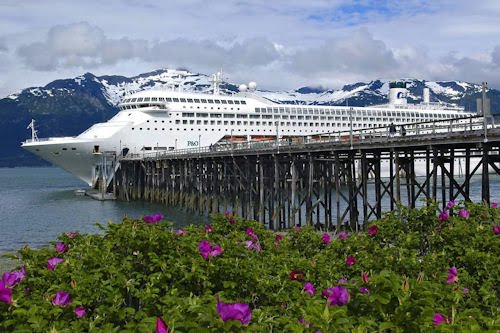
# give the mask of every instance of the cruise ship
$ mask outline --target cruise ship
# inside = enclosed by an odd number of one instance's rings
[[[235,141],[255,141],[272,139],[310,137],[321,134],[347,130],[387,126],[391,123],[395,125],[465,117],[469,115],[462,108],[429,102],[429,88],[424,88],[423,103],[417,104],[407,104],[407,90],[404,83],[400,82],[391,83],[388,95],[389,103],[385,105],[359,107],[279,104],[255,94],[256,85],[253,81],[246,85],[240,85],[238,93],[225,95],[220,92],[221,75],[219,73],[213,76],[213,94],[160,90],[146,90],[127,95],[119,105],[119,112],[111,119],[103,123],[97,123],[76,137],[62,137],[38,138],[32,121],[32,138],[22,143],[22,147],[55,165],[64,169],[92,186],[98,164],[101,160],[103,153],[118,156],[158,151],[168,151],[188,148],[205,147]]]

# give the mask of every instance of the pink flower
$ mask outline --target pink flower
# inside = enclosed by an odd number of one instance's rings
[[[10,295],[12,294],[12,290],[1,285],[0,286],[0,302],[3,302],[11,305],[12,299]]]
[[[163,318],[157,317],[156,322],[156,333],[169,333],[169,328],[166,323],[161,319]]]
[[[458,272],[456,267],[454,266],[447,270],[448,274],[448,276],[446,282],[449,283],[453,283],[457,281],[458,279]]]
[[[251,319],[251,311],[249,305],[245,303],[225,303],[221,302],[219,296],[217,296],[217,302],[216,309],[221,319],[225,322],[229,320],[238,320],[244,325],[248,324]]]
[[[226,217],[228,217],[232,214],[231,213],[230,211],[226,211],[225,214]]]
[[[330,243],[331,239],[330,235],[327,233],[323,233],[322,238],[324,244],[328,245]]]
[[[449,323],[451,320],[448,318],[439,313],[435,313],[433,317],[433,325],[438,326],[442,324],[444,322]]]
[[[74,310],[74,314],[75,312],[76,316],[78,319],[81,318],[86,315],[86,310],[85,308],[80,306],[81,307],[76,307]]]
[[[466,219],[468,219],[470,217],[470,213],[465,209],[463,209],[459,211],[458,214],[460,216]]]
[[[290,272],[289,279],[292,280],[302,281],[303,277],[303,273],[300,271],[295,269]]]
[[[54,305],[59,305],[64,307],[65,306],[71,303],[71,298],[69,294],[69,293],[62,291],[58,291],[55,296],[51,303]]]
[[[465,295],[469,293],[470,292],[469,288],[463,288],[462,293],[463,294]]]
[[[340,232],[338,235],[338,238],[341,239],[346,239],[350,236],[348,234],[344,232]]]
[[[295,233],[300,233],[301,231],[301,227],[299,226],[293,226],[292,228]]]
[[[374,224],[375,225],[370,226],[368,229],[368,234],[372,235],[370,236],[375,236],[377,234],[378,230],[378,226]]]
[[[261,249],[261,247],[259,242],[250,241],[246,241],[245,243],[247,248],[251,250],[256,250],[258,253]]]
[[[205,232],[208,233],[212,233],[213,231],[212,226],[209,224],[205,226]]]
[[[495,202],[492,202],[491,205],[492,208],[497,208],[498,206],[499,205]]]
[[[214,243],[210,253],[210,256],[214,257],[219,255],[223,252],[223,248],[215,244]]]
[[[274,242],[274,247],[275,249],[279,248],[279,243],[278,242]]]
[[[360,287],[359,291],[361,292],[359,293],[366,294],[370,294],[370,292],[368,288],[364,286],[363,286],[361,287]]]
[[[275,238],[278,242],[282,240],[282,235],[280,234],[276,234]]]
[[[338,280],[337,283],[339,284],[343,284],[347,283],[347,279],[346,278],[342,278]]]
[[[311,328],[313,325],[312,323],[308,322],[303,318],[301,318],[300,317],[299,322],[302,324],[307,328]]]
[[[323,295],[327,297],[328,299],[328,305],[331,306],[341,306],[348,303],[349,301],[349,293],[347,289],[345,287],[341,286],[336,286],[323,291]]]
[[[448,210],[443,210],[443,212],[439,215],[438,220],[439,222],[443,222],[448,220],[449,218],[449,214]]]
[[[161,214],[154,214],[149,216],[144,216],[143,219],[146,223],[150,224],[154,224],[157,223],[165,217]]]
[[[56,247],[56,251],[59,253],[64,253],[68,251],[69,250],[69,246],[61,242],[57,242]]]
[[[350,267],[351,266],[355,265],[356,261],[355,257],[353,256],[348,256],[346,259],[346,265]]]
[[[450,209],[455,206],[455,202],[456,201],[452,200],[448,202],[446,207],[448,208],[446,209]]]
[[[500,234],[500,226],[493,226],[493,229],[492,229],[495,235],[496,235]]]
[[[254,229],[252,228],[247,228],[245,232],[247,234],[245,235],[250,235],[250,236],[254,235]]]
[[[67,237],[72,238],[76,237],[78,234],[79,233],[73,232],[67,232],[66,235]]]
[[[308,294],[313,295],[314,295],[315,291],[315,289],[312,283],[310,282],[306,282],[304,285],[303,290],[307,292]]]
[[[203,241],[199,243],[199,251],[202,256],[207,261],[210,257],[214,257],[220,255],[223,251],[223,249],[215,243],[211,244],[207,240],[203,240]]]
[[[2,276],[2,280],[6,288],[11,288],[20,283],[26,276],[25,266],[21,266],[21,270],[17,271],[9,272],[5,272]]]
[[[233,217],[232,216],[229,220],[230,223],[233,224],[236,222],[235,218]]]
[[[51,271],[55,269],[55,267],[63,261],[63,259],[61,258],[55,257],[51,257],[53,258],[48,259],[47,264],[47,270]]]
[[[12,290],[6,286],[6,281],[3,280],[3,276],[2,279],[0,281],[0,302],[5,302],[3,303],[11,304],[12,300],[11,296],[12,292]]]
[[[210,242],[206,240],[203,240],[203,241],[199,243],[199,251],[205,260],[208,260],[211,249]]]
[[[182,229],[179,229],[175,231],[174,234],[178,236],[184,236],[186,233],[187,232]]]
[[[368,273],[362,272],[362,279],[364,283],[368,283],[369,279],[368,275],[366,274]]]

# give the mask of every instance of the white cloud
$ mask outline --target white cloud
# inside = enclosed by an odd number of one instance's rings
[[[25,45],[21,45],[17,50],[18,55],[22,58],[27,66],[36,70],[47,71],[55,70],[61,68],[76,68],[95,67],[105,64],[112,64],[116,63],[120,60],[128,59],[144,53],[147,43],[144,41],[133,41],[126,38],[116,39],[107,38],[102,30],[85,22],[52,27],[48,32],[46,40]]]
[[[9,68],[0,79],[0,96],[21,88],[45,82],[90,71],[97,75],[110,74],[133,75],[164,67],[183,67],[209,74],[223,67],[230,79],[242,81],[257,80],[264,89],[290,89],[305,85],[320,85],[334,87],[360,80],[367,81],[379,78],[413,77],[432,80],[460,80],[476,82],[488,80],[491,86],[500,87],[500,46],[497,38],[500,34],[500,1],[482,0],[471,6],[469,0],[409,0],[405,2],[390,0],[382,2],[371,0],[356,2],[345,0],[259,0],[213,1],[195,0],[173,1],[131,0],[71,2],[63,0],[53,0],[51,6],[37,1],[18,2],[13,0],[4,0],[0,4],[0,53],[7,57]]]
[[[328,40],[322,45],[316,48],[301,50],[291,57],[290,70],[300,71],[306,75],[316,75],[322,73],[330,75],[344,73],[361,74],[367,76],[378,76],[391,71],[396,64],[394,57],[393,52],[386,47],[385,43],[379,40],[375,40],[371,34],[364,29],[355,32],[346,38]]]

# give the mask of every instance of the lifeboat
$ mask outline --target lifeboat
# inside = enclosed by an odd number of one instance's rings
[[[232,137],[227,137],[227,140],[231,142],[243,142],[247,141],[246,138],[247,137],[237,136],[230,136]]]
[[[251,136],[251,140],[254,141],[266,141],[275,140],[275,137],[273,136]]]

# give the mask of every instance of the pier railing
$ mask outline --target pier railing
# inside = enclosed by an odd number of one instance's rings
[[[449,133],[483,131],[486,139],[488,129],[493,128],[495,124],[488,124],[485,128],[485,123],[482,116],[471,115],[467,117],[433,121],[401,124],[395,125],[396,133],[390,133],[390,128],[386,126],[328,132],[300,137],[292,137],[284,136],[278,139],[262,141],[230,142],[201,147],[172,150],[162,150],[131,154],[124,159],[139,159],[178,158],[207,154],[222,155],[236,153],[266,151],[270,150],[277,151],[302,149],[322,143],[344,148],[348,144],[351,148],[367,143],[376,143],[393,142],[399,140],[407,140],[417,137],[428,137],[433,136],[438,139]]]

